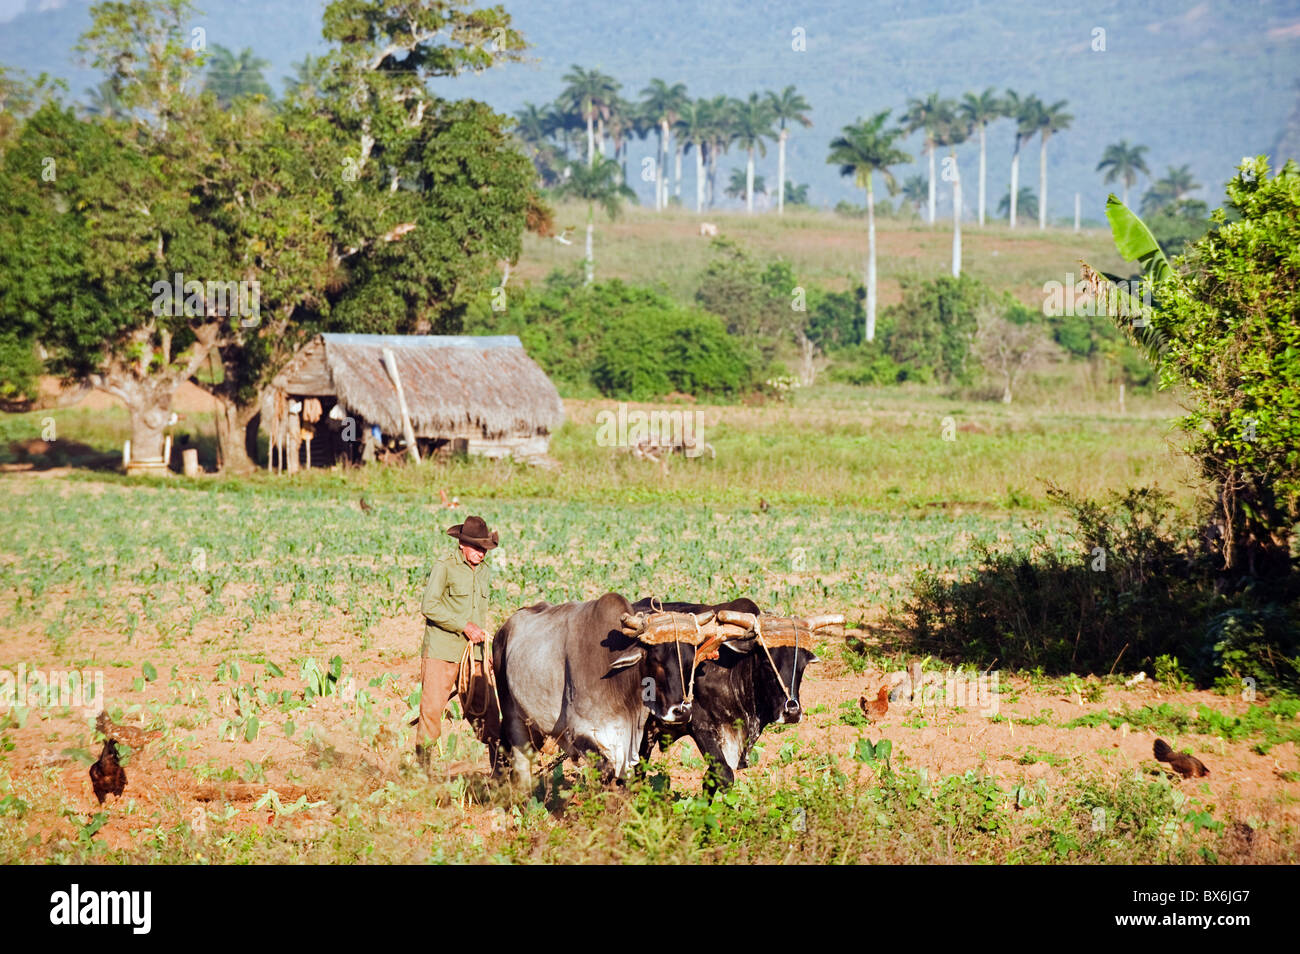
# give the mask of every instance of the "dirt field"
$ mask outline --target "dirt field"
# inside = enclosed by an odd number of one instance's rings
[[[997,700],[965,708],[896,706],[874,725],[865,722],[856,701],[903,664],[900,602],[915,571],[954,573],[979,541],[1013,540],[1005,516],[911,517],[803,511],[766,523],[761,515],[650,508],[655,520],[638,535],[619,534],[619,508],[495,503],[483,507],[508,544],[495,554],[494,622],[534,599],[590,598],[606,587],[629,593],[689,594],[707,600],[745,592],[780,612],[843,611],[850,617],[849,640],[826,642],[803,690],[804,722],[767,731],[728,803],[684,796],[699,792],[704,765],[689,740],[654,759],[649,774],[676,795],[592,789],[575,766],[548,767],[549,800],[522,802],[488,784],[485,752],[458,721],[445,737],[433,784],[410,771],[419,626],[415,603],[445,516],[430,504],[378,497],[376,514],[364,515],[353,500],[251,491],[221,493],[14,474],[3,478],[11,517],[22,530],[0,553],[3,667],[104,673],[104,705],[118,722],[160,733],[128,759],[126,794],[97,806],[86,769],[98,751],[91,713],[54,704],[19,707],[0,717],[1,853],[6,860],[233,861],[590,860],[1009,860],[1294,861],[1300,820],[1300,726],[1293,708],[1152,684],[999,673]],[[1151,756],[1155,737],[1197,754],[1212,770],[1207,779],[1171,780]],[[798,529],[837,546],[796,567],[787,556]],[[964,664],[967,679],[992,660],[929,660],[928,672]],[[785,840],[796,816],[800,848],[792,856]],[[698,575],[704,566],[727,566],[724,576]],[[893,744],[885,758],[870,754],[883,739]]]

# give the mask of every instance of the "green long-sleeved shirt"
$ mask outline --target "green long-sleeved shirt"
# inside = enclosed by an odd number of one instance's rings
[[[429,576],[421,604],[421,611],[426,620],[422,649],[423,657],[459,662],[468,641],[464,634],[466,623],[473,623],[486,631],[486,617],[489,600],[491,573],[485,558],[477,567],[471,567],[458,548],[436,562]],[[475,653],[476,658],[482,658],[482,646]]]

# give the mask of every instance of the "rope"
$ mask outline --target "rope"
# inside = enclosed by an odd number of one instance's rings
[[[482,686],[480,705],[473,705],[474,695],[472,691],[474,686],[473,671],[474,664],[473,651],[474,644],[468,641],[458,669],[457,680],[457,691],[461,699],[465,716],[480,719],[487,715],[490,703],[496,700],[496,687],[494,671],[486,662],[487,645],[485,641],[484,646],[485,659],[482,666],[484,677],[480,682]]]
[[[762,646],[780,686],[788,701],[794,699],[778,668],[762,635],[761,617],[756,617],[755,629],[758,642]],[[793,684],[795,669],[798,658],[798,629],[796,625],[795,634],[795,659],[792,665],[792,674],[791,681]]]

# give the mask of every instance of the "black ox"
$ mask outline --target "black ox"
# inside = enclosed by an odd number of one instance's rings
[[[799,723],[802,716],[799,694],[806,665],[817,661],[810,642],[807,647],[775,646],[766,651],[754,636],[741,639],[730,638],[720,646],[718,658],[701,663],[695,673],[693,705],[689,722],[670,724],[651,717],[640,745],[640,760],[648,758],[656,741],[662,750],[688,734],[709,763],[703,786],[708,794],[732,784],[736,769],[748,767],[749,754],[766,725]],[[720,604],[665,602],[643,598],[633,605],[634,611],[647,613],[659,611],[699,613],[709,610],[731,610],[759,615],[759,607],[751,600],[743,598]]]

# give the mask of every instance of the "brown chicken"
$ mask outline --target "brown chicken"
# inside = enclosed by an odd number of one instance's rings
[[[1153,747],[1154,757],[1159,761],[1166,762],[1184,778],[1201,777],[1210,774],[1209,769],[1198,759],[1191,755],[1173,751],[1163,739],[1157,739]]]
[[[90,767],[89,774],[95,794],[100,805],[104,803],[106,795],[110,793],[121,798],[127,782],[126,773],[119,763],[118,754],[115,742],[111,739],[106,739],[98,761]]]
[[[860,697],[859,704],[863,712],[869,720],[874,721],[882,718],[888,713],[890,687],[886,685],[881,687],[875,699],[871,701],[866,694]]]
[[[100,733],[110,740],[127,745],[133,750],[137,751],[145,747],[148,743],[161,737],[162,733],[158,731],[148,731],[138,727],[118,725],[111,721],[106,711],[101,711],[97,718],[96,727]]]
[[[365,499],[362,495],[359,502],[360,509],[365,513],[369,513],[373,511],[373,508]]]

